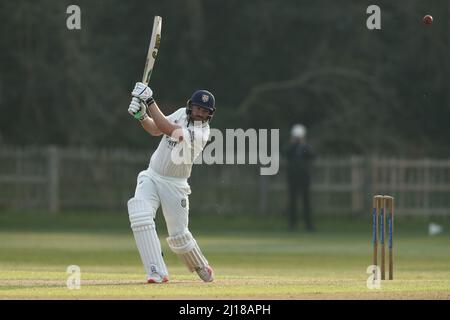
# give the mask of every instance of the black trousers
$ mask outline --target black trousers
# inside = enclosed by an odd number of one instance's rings
[[[297,207],[298,199],[300,196],[303,204],[303,215],[305,226],[307,230],[313,230],[314,228],[312,221],[311,213],[310,194],[310,183],[309,179],[304,179],[300,181],[292,179],[288,179],[289,197],[288,220],[288,225],[289,229],[293,230],[297,228]]]

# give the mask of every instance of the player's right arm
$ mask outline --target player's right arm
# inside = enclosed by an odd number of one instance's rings
[[[155,123],[154,120],[149,117],[146,111],[146,107],[138,98],[134,97],[133,97],[129,107],[128,112],[135,118],[139,120],[143,129],[153,136],[158,136],[162,134],[161,130],[158,127]]]

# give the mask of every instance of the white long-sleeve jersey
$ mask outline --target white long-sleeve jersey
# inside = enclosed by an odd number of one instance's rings
[[[193,163],[200,154],[208,141],[210,133],[210,128],[208,122],[189,122],[189,118],[186,112],[186,108],[181,108],[165,118],[181,127],[183,137],[180,141],[166,135],[163,136],[158,147],[151,157],[149,167],[157,173],[163,176],[182,178],[189,178],[191,173]]]

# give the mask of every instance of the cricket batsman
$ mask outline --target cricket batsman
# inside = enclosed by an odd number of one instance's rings
[[[146,272],[148,283],[160,283],[167,282],[169,273],[164,261],[160,243],[155,227],[155,214],[161,204],[169,236],[166,240],[171,250],[177,254],[191,272],[195,271],[202,280],[210,283],[214,278],[213,270],[206,259],[188,228],[189,201],[190,187],[187,180],[190,177],[193,161],[181,161],[176,155],[184,152],[189,154],[190,160],[195,160],[201,153],[209,138],[210,131],[209,124],[215,111],[215,98],[209,91],[203,90],[196,91],[187,102],[187,107],[179,109],[167,117],[162,113],[154,99],[152,90],[145,83],[137,82],[132,93],[132,98],[128,111],[133,117],[139,120],[143,129],[153,136],[163,135],[158,147],[151,157],[149,165],[147,169],[139,173],[134,196],[127,202],[130,223],[141,259]]]

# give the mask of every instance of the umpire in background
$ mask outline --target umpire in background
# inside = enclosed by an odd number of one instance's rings
[[[306,128],[300,124],[295,124],[291,130],[291,141],[285,153],[287,161],[287,177],[289,193],[288,226],[291,231],[295,230],[297,227],[297,200],[298,196],[301,196],[303,205],[303,216],[306,230],[310,232],[315,231],[311,215],[310,193],[311,175],[312,163],[314,156],[310,145],[306,144]]]

